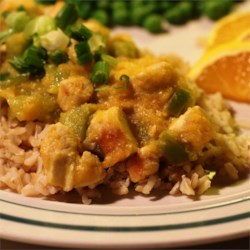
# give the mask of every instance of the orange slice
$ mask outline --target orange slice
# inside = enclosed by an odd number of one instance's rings
[[[247,29],[244,33],[243,31],[241,35],[237,37],[237,40],[242,41],[250,41],[250,27],[248,31]]]
[[[224,43],[230,42],[233,40],[240,40],[240,37],[250,32],[250,12],[237,12],[226,16],[216,23],[209,38],[208,39],[207,43],[208,49],[218,46]]]
[[[224,97],[237,101],[250,103],[250,41],[234,41],[234,42],[221,45],[209,50],[207,50],[197,63],[194,65],[189,73],[189,75],[197,84],[199,86],[209,93],[221,92]]]

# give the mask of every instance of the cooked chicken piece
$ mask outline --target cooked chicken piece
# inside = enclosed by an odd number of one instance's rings
[[[208,119],[205,114],[199,106],[195,106],[188,109],[184,114],[177,118],[170,124],[169,129],[177,139],[191,146],[193,150],[198,151],[202,150],[205,145],[214,137],[214,132],[213,127],[211,123]]]
[[[105,176],[105,171],[102,166],[97,156],[93,155],[89,152],[84,152],[81,157],[78,151],[79,141],[73,133],[70,128],[60,123],[57,123],[50,126],[41,144],[41,154],[43,161],[48,181],[49,184],[60,187],[65,191],[69,191],[73,189],[73,188],[82,187],[90,185],[94,185],[101,181]]]
[[[155,143],[151,143],[138,150],[138,153],[130,157],[126,164],[128,173],[130,177],[133,182],[138,182],[154,174],[158,171],[159,165],[159,160],[160,154],[159,156],[159,151],[156,144]]]
[[[137,150],[137,143],[131,131],[125,115],[120,108],[116,107],[112,107],[107,110],[99,110],[95,112],[90,122],[89,126],[87,130],[85,142],[86,145],[93,145],[92,150],[99,151],[104,158],[103,165],[105,167],[110,167],[117,163],[126,159]]]
[[[176,81],[177,77],[177,74],[173,68],[169,63],[163,61],[163,62],[156,63],[152,65],[147,67],[140,73],[132,77],[131,81],[133,85],[133,86],[136,90],[149,91],[162,90],[174,85]]]
[[[72,107],[77,106],[78,106],[87,102],[92,96],[94,89],[92,84],[88,79],[83,76],[72,76],[67,79],[64,80],[60,83],[57,101],[59,105],[63,111],[67,111],[71,109]]]

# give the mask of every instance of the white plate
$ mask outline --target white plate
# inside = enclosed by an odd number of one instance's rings
[[[235,238],[248,235],[250,228],[250,193],[249,180],[245,180],[233,186],[209,192],[200,199],[195,201],[184,197],[153,197],[131,196],[116,201],[111,199],[106,204],[94,205],[69,204],[22,197],[18,195],[1,191],[0,205],[1,211],[0,229],[1,238],[29,243],[65,247],[90,247],[106,248],[131,247],[135,248],[142,247],[169,247],[186,246]]]
[[[213,188],[198,200],[193,200],[186,197],[174,197],[161,195],[155,196],[144,196],[133,194],[128,197],[120,198],[107,194],[106,200],[98,205],[88,205],[74,204],[23,197],[19,195],[0,190],[0,238],[30,243],[63,247],[115,248],[120,247],[146,248],[187,246],[197,244],[214,242],[248,235],[250,231],[250,183],[248,178],[232,186],[218,189]],[[192,63],[199,57],[201,51],[196,42],[199,38],[205,36],[212,26],[209,22],[203,20],[199,22],[191,22],[184,28],[177,28],[170,33],[153,37],[146,32],[136,29],[128,29],[140,47],[152,49],[155,53],[177,53]],[[239,118],[248,118],[249,112],[249,105],[233,103]],[[122,28],[115,31],[120,32]]]

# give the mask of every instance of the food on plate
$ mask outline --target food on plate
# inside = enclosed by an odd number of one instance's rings
[[[0,189],[15,191],[23,195],[47,197],[56,194],[66,195],[76,192],[86,205],[101,196],[103,187],[119,195],[127,195],[132,189],[145,195],[161,191],[168,195],[178,195],[199,196],[208,190],[214,181],[230,183],[246,176],[249,171],[248,146],[247,138],[240,133],[230,108],[220,94],[208,95],[191,81],[187,76],[187,66],[181,59],[171,55],[158,56],[139,50],[129,35],[111,34],[107,28],[92,20],[84,21],[68,14],[72,12],[72,5],[67,2],[61,6],[57,4],[46,7],[19,8],[2,14],[0,83]]]

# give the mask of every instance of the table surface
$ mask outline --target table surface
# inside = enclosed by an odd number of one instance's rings
[[[220,242],[203,245],[192,246],[179,248],[174,248],[177,249],[228,249],[226,250],[235,249],[250,249],[250,232],[248,237],[247,237],[236,239],[231,240],[223,242]],[[24,250],[33,249],[63,249],[61,248],[52,247],[44,246],[33,245],[22,243],[5,240],[0,240],[0,248],[1,250],[8,249],[26,249]],[[164,249],[160,249],[158,250],[162,250]]]

